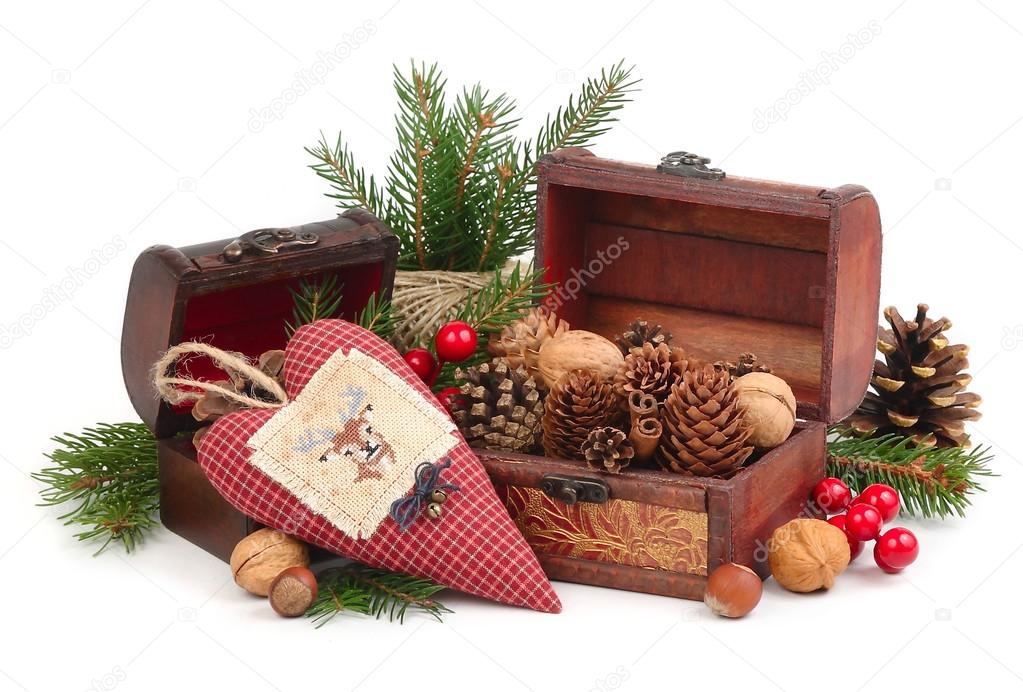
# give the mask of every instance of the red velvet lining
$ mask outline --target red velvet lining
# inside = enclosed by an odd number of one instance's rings
[[[285,324],[291,322],[294,302],[289,289],[297,289],[301,279],[293,278],[273,282],[250,285],[194,296],[186,302],[182,342],[198,340],[226,350],[236,351],[254,358],[265,351],[284,348],[287,342]],[[339,316],[351,320],[364,308],[369,298],[379,288],[383,269],[381,264],[375,263],[310,274],[303,279],[314,280],[336,273],[343,290],[343,299]],[[178,371],[182,376],[207,380],[225,379],[224,373],[204,357],[194,357],[180,364]],[[184,413],[189,407],[178,408]]]

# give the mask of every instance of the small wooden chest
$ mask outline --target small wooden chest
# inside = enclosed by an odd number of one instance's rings
[[[254,231],[239,238],[180,248],[159,245],[148,248],[137,258],[130,281],[122,334],[122,369],[129,396],[141,419],[151,428],[158,439],[161,521],[171,530],[226,561],[237,541],[255,529],[254,523],[227,503],[213,488],[199,466],[190,431],[199,426],[187,409],[174,408],[160,401],[151,383],[151,367],[167,348],[184,341],[197,340],[254,357],[267,350],[284,348],[287,338],[284,324],[292,318],[293,299],[290,291],[301,282],[335,275],[344,292],[340,315],[351,318],[364,308],[372,294],[385,299],[392,288],[399,241],[377,218],[362,209],[353,209],[332,220],[291,228]],[[208,379],[223,378],[207,359],[197,358],[187,361],[187,374]]]
[[[733,360],[743,351],[752,351],[794,388],[800,421],[790,438],[729,479],[687,477],[648,468],[628,469],[616,476],[591,472],[580,462],[487,451],[480,454],[496,487],[551,578],[693,599],[702,598],[708,573],[725,560],[748,565],[766,579],[766,542],[777,525],[812,510],[807,502],[812,488],[824,475],[826,425],[847,416],[864,396],[874,359],[880,277],[881,237],[878,207],[866,188],[850,185],[830,189],[722,176],[697,157],[680,152],[655,167],[605,160],[582,149],[566,149],[545,157],[539,165],[536,261],[558,287],[549,306],[574,327],[612,337],[639,316],[662,325],[689,354],[707,360]]]

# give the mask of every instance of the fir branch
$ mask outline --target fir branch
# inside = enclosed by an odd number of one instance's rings
[[[632,68],[625,68],[623,60],[608,69],[602,70],[599,78],[588,79],[583,85],[579,93],[571,97],[566,105],[558,110],[555,116],[548,118],[544,126],[537,135],[535,149],[539,156],[564,147],[581,146],[609,130],[609,123],[616,122],[615,112],[623,107],[630,99],[627,94],[634,92],[639,79],[632,79]]]
[[[394,73],[394,86],[398,99],[399,112],[396,118],[396,132],[398,147],[392,156],[387,183],[387,192],[395,202],[395,207],[387,220],[402,242],[403,258],[411,253],[419,269],[427,269],[426,233],[441,212],[435,212],[432,205],[440,202],[441,195],[429,195],[427,189],[437,181],[454,181],[454,165],[449,156],[440,156],[436,150],[444,151],[442,134],[445,111],[444,98],[445,81],[436,65],[418,67],[413,63],[411,67],[411,78],[406,78],[395,66]]]
[[[640,80],[632,78],[633,67],[625,68],[623,59],[609,68],[601,70],[600,77],[587,79],[577,94],[570,96],[567,104],[559,109],[553,117],[549,115],[533,142],[527,141],[521,148],[521,160],[516,167],[516,174],[512,183],[508,186],[509,208],[515,211],[507,221],[508,235],[505,244],[506,256],[515,256],[531,249],[535,241],[532,236],[535,223],[536,164],[539,158],[561,148],[586,145],[610,129],[610,124],[617,121],[616,112],[631,100],[630,94],[636,91]]]
[[[360,326],[374,333],[383,339],[388,340],[393,335],[397,321],[392,309],[391,301],[385,300],[379,300],[375,292],[369,298],[364,309],[359,314],[355,322]]]
[[[529,309],[538,303],[550,293],[553,285],[542,283],[543,271],[533,269],[531,265],[524,271],[518,263],[506,277],[498,270],[489,284],[476,292],[463,306],[455,318],[471,324],[479,336],[476,354],[461,363],[445,363],[433,386],[434,392],[455,385],[455,370],[479,364],[490,357],[487,351],[488,337],[527,313]]]
[[[53,464],[31,475],[46,486],[40,492],[45,507],[70,504],[71,509],[59,517],[67,525],[77,525],[85,528],[74,536],[80,540],[103,540],[96,554],[100,553],[112,542],[119,542],[126,552],[131,552],[157,522],[155,518],[159,503],[156,442],[150,430],[141,423],[101,424],[77,434],[68,433],[51,438],[60,446],[47,456]]]
[[[507,183],[512,174],[510,167],[506,165],[502,166],[498,166],[498,177],[499,179],[490,226],[487,231],[485,243],[476,269],[481,272],[487,265],[487,261],[493,247],[495,237],[501,218],[501,213],[504,202]]]
[[[367,567],[355,564],[328,571],[320,577],[317,598],[306,614],[319,628],[344,611],[368,615],[402,623],[409,609],[425,613],[441,621],[443,614],[452,612],[433,598],[444,587],[429,580]]]
[[[517,264],[505,279],[500,270],[495,271],[492,281],[480,290],[464,304],[456,319],[468,322],[481,335],[499,331],[508,324],[524,315],[532,306],[545,297],[551,290],[551,285],[542,283],[543,271],[533,269],[531,265],[523,273],[521,264]]]
[[[369,596],[369,614],[377,618],[384,616],[390,621],[404,622],[404,618],[409,608],[428,614],[440,621],[443,614],[452,612],[432,597],[445,588],[429,580],[367,567],[358,566],[351,569],[346,576],[352,581],[365,587]]]
[[[861,436],[845,426],[835,426],[828,432],[832,435],[827,448],[828,474],[842,479],[856,494],[872,483],[883,483],[896,488],[902,500],[902,511],[908,515],[936,516],[945,517],[955,514],[965,517],[965,509],[971,504],[969,495],[984,491],[979,478],[994,476],[986,464],[993,458],[989,448],[972,450],[958,447],[946,448],[916,446],[910,437],[891,434],[878,437]]]
[[[339,282],[336,275],[330,275],[318,280],[311,280],[302,279],[297,290],[289,288],[294,302],[292,321],[286,323],[285,328],[289,339],[299,327],[323,319],[334,317],[339,311],[343,298],[343,287]]]
[[[399,269],[464,271],[491,271],[503,266],[508,260],[531,250],[534,244],[536,159],[556,148],[585,145],[608,130],[639,81],[632,78],[632,70],[619,62],[587,81],[556,114],[549,116],[534,141],[518,142],[511,133],[520,121],[514,115],[515,102],[503,93],[493,97],[479,85],[463,90],[450,110],[444,106],[445,81],[436,65],[412,64],[407,74],[394,67],[394,87],[399,107],[395,122],[397,142],[382,189],[355,164],[353,156],[340,140],[331,148],[324,139],[308,152],[319,160],[313,169],[332,184],[332,196],[341,208],[356,204],[369,208],[390,227],[400,240]]]
[[[319,176],[329,182],[334,191],[326,195],[337,200],[339,206],[347,207],[358,206],[364,208],[380,218],[384,218],[383,194],[372,175],[367,178],[364,169],[356,167],[354,157],[339,135],[336,143],[332,148],[327,142],[325,135],[321,132],[320,142],[313,148],[305,148],[306,152],[321,162],[309,166]]]

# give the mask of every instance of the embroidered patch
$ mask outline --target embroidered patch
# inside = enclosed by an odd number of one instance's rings
[[[405,495],[413,485],[415,469],[421,462],[435,463],[458,443],[453,422],[383,364],[354,348],[346,355],[338,349],[315,373],[300,394],[263,424],[246,445],[252,450],[249,462],[293,493],[305,505],[347,535],[359,539],[369,537],[384,520],[393,501]]]

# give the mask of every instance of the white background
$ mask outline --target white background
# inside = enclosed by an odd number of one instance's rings
[[[5,3],[0,13],[0,230],[2,323],[29,325],[29,336],[3,335],[4,433],[0,451],[0,577],[3,595],[0,688],[17,690],[310,689],[820,689],[964,688],[982,679],[997,690],[1023,686],[1017,631],[1023,563],[1018,515],[1021,476],[1017,396],[1023,314],[1018,301],[1023,250],[1018,212],[1023,95],[1017,84],[1023,49],[1023,7],[1009,1],[793,3],[781,7],[752,2],[595,2],[341,3],[127,0],[103,3]],[[26,475],[40,466],[49,435],[97,422],[134,418],[121,384],[118,354],[124,295],[133,258],[150,243],[181,245],[233,236],[246,229],[327,219],[334,211],[301,148],[342,128],[362,163],[383,174],[392,144],[391,63],[440,60],[453,87],[477,81],[517,97],[528,134],[585,77],[624,56],[645,81],[619,126],[595,147],[604,156],[652,162],[674,148],[702,152],[733,174],[823,185],[864,183],[879,199],[885,233],[882,301],[910,314],[921,299],[955,322],[952,339],[972,344],[974,387],[986,400],[974,440],[995,447],[997,477],[963,520],[908,522],[922,540],[921,559],[901,576],[884,576],[865,554],[829,593],[799,597],[768,581],[761,607],[741,622],[713,619],[700,603],[557,583],[565,612],[552,617],[450,594],[444,599],[457,612],[441,624],[418,617],[401,626],[347,617],[316,632],[306,620],[284,621],[230,583],[228,567],[162,529],[130,558],[113,549],[95,559],[49,511],[34,506],[38,486]],[[297,99],[284,103],[296,74],[345,41],[343,61]],[[71,295],[46,309],[37,307],[68,274],[78,277]],[[761,128],[756,120],[785,100],[785,118]],[[251,117],[272,104],[285,107],[259,128]],[[95,253],[114,256],[84,276],[79,272]],[[820,84],[798,91],[808,71]]]

